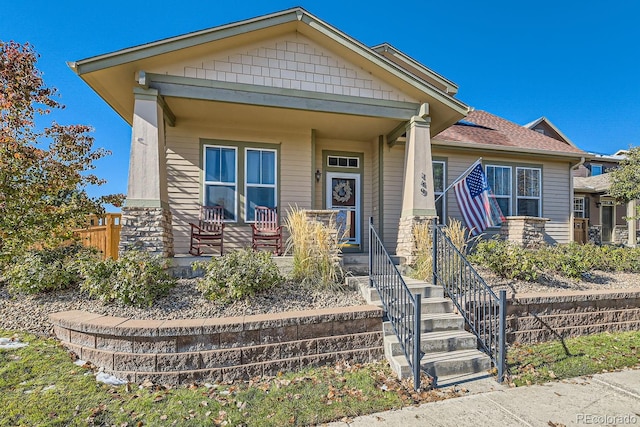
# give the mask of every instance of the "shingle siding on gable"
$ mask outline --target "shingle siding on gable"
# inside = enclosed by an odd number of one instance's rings
[[[298,35],[294,39],[288,38],[273,39],[259,46],[253,45],[238,51],[222,53],[166,68],[150,71],[158,73],[219,81],[250,84],[280,88],[302,90],[332,94],[396,101],[416,102],[418,101],[402,93],[358,67],[328,51],[305,37]]]

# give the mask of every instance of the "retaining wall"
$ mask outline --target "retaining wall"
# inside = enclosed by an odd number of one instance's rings
[[[105,368],[106,372],[139,384],[145,380],[166,384],[246,379],[258,376],[273,376],[285,371],[293,371],[304,367],[331,364],[343,359],[356,363],[380,360],[384,357],[382,327],[382,310],[373,306],[350,307],[227,318],[169,320],[140,320],[100,315],[81,311],[69,311],[51,314],[50,319],[54,326],[54,332],[64,345],[83,359]]]
[[[529,294],[517,295],[508,302],[507,313],[507,342],[532,343],[591,334],[608,331],[613,332],[617,331],[640,330],[640,288],[631,290],[570,292],[547,294]]]

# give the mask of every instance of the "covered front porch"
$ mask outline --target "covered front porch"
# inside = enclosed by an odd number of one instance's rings
[[[371,216],[386,245],[400,255],[412,251],[412,224],[436,216],[430,138],[463,117],[469,109],[454,98],[457,86],[386,44],[369,48],[302,9],[296,8],[286,11],[78,61],[71,67],[132,126],[128,189],[123,215],[120,249],[138,248],[170,257],[189,253],[190,223],[197,221],[201,205],[224,206],[225,250],[250,246],[254,207],[259,205],[277,209],[282,224],[290,208],[335,210],[346,232],[345,251],[364,252],[368,245],[365,225]]]

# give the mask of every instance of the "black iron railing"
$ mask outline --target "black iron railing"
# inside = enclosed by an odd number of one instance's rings
[[[412,371],[415,391],[420,388],[420,361],[423,354],[420,348],[421,294],[412,294],[381,241],[373,226],[373,219],[371,218],[369,224],[369,282],[379,293],[385,314],[399,341],[400,345]]]
[[[506,290],[501,290],[498,297],[445,234],[439,226],[433,226],[433,283],[443,286],[445,290],[463,316],[470,330],[476,335],[480,346],[491,358],[498,371],[498,382],[503,382],[506,364],[506,345],[505,338],[506,316]]]

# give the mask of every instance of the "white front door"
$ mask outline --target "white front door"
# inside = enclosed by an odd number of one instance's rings
[[[341,236],[343,236],[343,244],[351,246],[359,246],[361,242],[360,197],[360,174],[352,173],[328,172],[326,175],[326,209],[337,210],[336,220]]]

